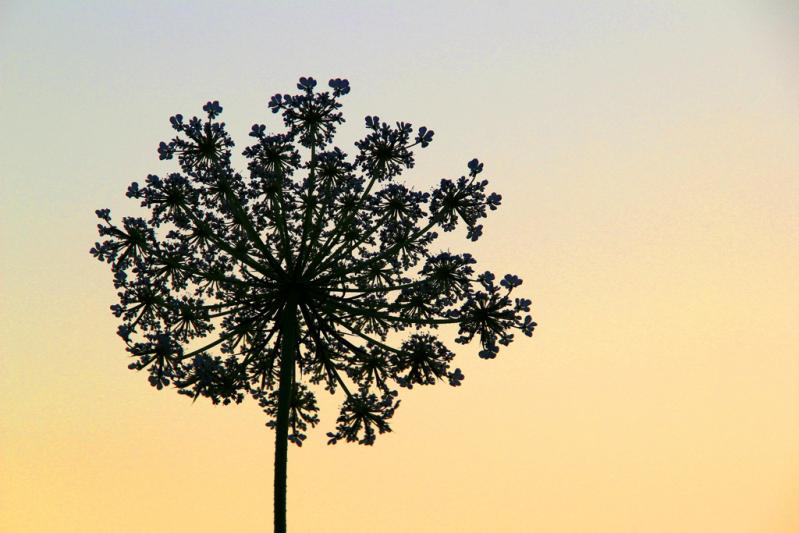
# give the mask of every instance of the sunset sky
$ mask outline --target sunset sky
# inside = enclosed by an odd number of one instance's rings
[[[271,531],[274,435],[255,402],[225,408],[150,387],[144,374],[132,372],[109,305],[117,302],[109,268],[88,255],[97,237],[95,209],[109,207],[116,219],[137,210],[124,194],[129,182],[177,170],[175,162],[158,161],[156,147],[172,136],[168,116],[200,114],[206,100],[220,100],[231,135],[243,148],[252,123],[283,127],[266,106],[272,93],[292,92],[298,76],[349,78],[353,91],[343,99],[346,119],[336,144],[352,154],[366,114],[428,126],[437,134],[403,182],[427,191],[443,177],[459,177],[474,156],[484,162],[491,189],[504,195],[502,208],[490,215],[479,243],[448,237],[441,245],[474,254],[482,269],[519,274],[539,326],[532,339],[520,338],[491,362],[477,358],[478,347],[455,345],[465,384],[404,391],[391,433],[372,446],[325,445],[341,398],[322,402],[321,422],[301,449],[290,448],[288,468],[288,525],[294,533],[796,533],[799,529],[799,74],[799,7],[786,0],[395,2],[157,2],[0,0],[0,440],[0,532],[157,532]]]

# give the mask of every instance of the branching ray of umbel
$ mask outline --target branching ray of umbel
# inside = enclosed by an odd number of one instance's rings
[[[501,196],[486,191],[487,181],[480,178],[484,165],[473,158],[468,164],[468,174],[454,180],[444,179],[430,192],[422,192],[397,181],[402,171],[414,167],[414,149],[426,148],[434,138],[431,130],[401,122],[390,125],[375,116],[365,117],[366,135],[356,144],[353,158],[331,144],[337,127],[344,122],[339,99],[350,91],[348,80],[330,79],[330,91],[317,92],[314,78],[299,78],[298,94],[273,95],[267,106],[283,117],[283,132],[268,133],[265,125],[252,125],[253,144],[244,149],[248,169],[242,175],[231,166],[232,140],[218,118],[223,109],[216,100],[204,105],[205,118],[170,117],[176,137],[158,147],[161,160],[177,158],[181,172],[147,176],[144,185],[133,182],[126,193],[148,210],[148,218],[124,217],[115,225],[107,208],[98,210],[100,238],[90,253],[111,265],[119,298],[111,311],[123,321],[117,332],[125,342],[135,370],[146,370],[151,384],[159,389],[173,385],[181,395],[209,398],[214,404],[240,403],[247,394],[259,402],[276,433],[274,513],[276,533],[285,531],[287,442],[302,446],[308,427],[319,423],[315,385],[344,398],[328,442],[349,441],[370,446],[385,431],[399,403],[397,389],[445,382],[458,387],[465,376],[451,365],[455,354],[436,337],[437,327],[457,326],[457,343],[479,342],[479,357],[489,360],[513,340],[513,329],[531,337],[536,324],[529,314],[531,300],[510,296],[522,280],[510,273],[499,280],[490,272],[477,273],[471,254],[431,250],[439,231],[451,232],[461,224],[472,242],[482,236],[481,220],[500,204]],[[388,334],[406,331],[404,342],[392,343]]]

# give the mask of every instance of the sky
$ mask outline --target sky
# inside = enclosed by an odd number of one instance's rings
[[[779,0],[402,2],[51,2],[0,0],[0,485],[1,532],[101,532],[250,531],[271,529],[273,437],[257,404],[221,407],[151,388],[128,364],[109,306],[116,301],[110,271],[87,253],[97,238],[95,209],[109,207],[117,217],[137,210],[124,194],[129,182],[176,169],[156,156],[157,143],[171,137],[168,116],[198,114],[206,100],[220,100],[229,130],[242,147],[253,122],[280,129],[266,105],[271,94],[291,91],[299,76],[349,78],[353,90],[343,101],[347,120],[336,142],[351,152],[366,114],[432,127],[436,138],[404,180],[421,190],[464,172],[466,162],[477,156],[504,204],[488,218],[481,241],[447,240],[447,245],[474,254],[482,268],[521,276],[539,326],[532,339],[520,338],[494,361],[480,360],[475,346],[458,346],[456,362],[466,376],[463,386],[406,390],[392,429],[372,447],[324,444],[336,416],[335,403],[322,402],[321,422],[301,449],[289,449],[288,521],[291,532],[313,532],[792,533],[799,529],[799,176],[799,9]]]

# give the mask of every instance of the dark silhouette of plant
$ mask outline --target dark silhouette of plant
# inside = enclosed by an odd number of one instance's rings
[[[475,273],[475,260],[469,253],[430,252],[437,229],[450,232],[462,221],[471,242],[482,236],[481,218],[500,204],[501,196],[486,192],[487,181],[478,178],[484,166],[475,159],[468,163],[468,176],[444,180],[430,193],[415,190],[396,181],[403,170],[414,167],[413,147],[427,148],[434,132],[399,121],[393,127],[374,116],[366,117],[367,135],[356,143],[357,153],[353,159],[331,144],[338,125],[343,123],[339,99],[350,91],[348,80],[330,79],[330,91],[316,92],[314,78],[299,78],[299,95],[274,95],[267,106],[283,117],[285,132],[268,134],[264,125],[251,126],[254,143],[242,152],[249,162],[244,176],[231,168],[232,141],[218,117],[223,110],[216,100],[202,107],[208,118],[170,117],[178,136],[159,145],[160,160],[177,158],[182,172],[147,177],[144,186],[132,182],[126,194],[149,210],[149,218],[124,217],[119,225],[112,224],[109,209],[96,210],[100,237],[90,253],[111,265],[119,298],[111,311],[124,322],[117,329],[133,359],[129,368],[148,371],[150,384],[160,389],[172,384],[181,394],[229,405],[252,395],[267,414],[269,427],[276,429],[274,499],[275,532],[285,532],[287,442],[301,446],[308,427],[318,424],[316,396],[309,385],[322,385],[330,394],[343,389],[344,399],[328,444],[343,440],[371,446],[377,434],[390,431],[389,423],[399,403],[396,387],[433,384],[442,379],[457,387],[465,379],[460,369],[450,367],[455,354],[434,335],[439,325],[458,325],[457,343],[480,342],[479,357],[490,359],[512,340],[514,328],[530,337],[536,324],[528,314],[531,301],[510,296],[522,280],[509,273],[498,282],[491,272]],[[390,333],[412,330],[405,340],[395,343]]]

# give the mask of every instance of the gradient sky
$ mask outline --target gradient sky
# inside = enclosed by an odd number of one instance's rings
[[[472,251],[483,268],[520,275],[540,328],[489,362],[478,359],[475,347],[459,347],[457,362],[467,376],[463,387],[406,391],[393,428],[371,448],[324,443],[337,411],[325,401],[320,426],[289,456],[288,521],[292,532],[794,533],[799,530],[799,69],[799,13],[788,1],[580,2],[341,2],[336,8],[324,2],[44,2],[0,1],[0,522],[2,532],[271,531],[273,435],[255,403],[223,408],[155,389],[129,369],[109,306],[116,301],[110,271],[87,253],[96,238],[94,209],[109,206],[116,217],[136,211],[123,194],[129,182],[174,168],[156,157],[157,143],[170,137],[169,115],[199,113],[207,99],[220,99],[232,135],[243,145],[252,122],[279,127],[266,105],[270,95],[291,90],[298,76],[348,77],[354,90],[344,100],[347,123],[338,140],[345,147],[361,134],[365,114],[432,127],[437,137],[405,181],[421,188],[464,172],[466,161],[478,156],[504,205],[489,218],[482,241],[448,240],[455,250]]]

